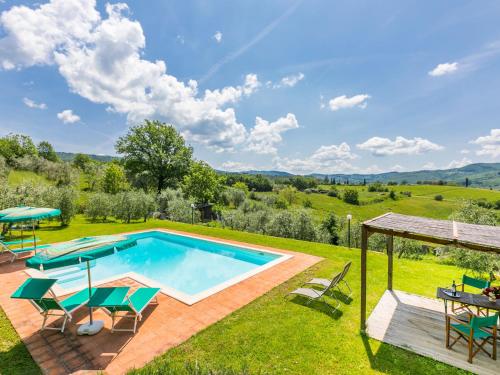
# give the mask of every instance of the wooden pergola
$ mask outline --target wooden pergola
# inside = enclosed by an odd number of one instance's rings
[[[387,289],[392,291],[393,287],[393,243],[394,236],[443,245],[448,245],[478,251],[500,253],[500,227],[481,225],[469,224],[447,220],[439,220],[391,213],[387,213],[378,217],[365,221],[362,226],[361,257],[361,329],[364,333],[366,326],[366,318],[367,260],[368,240],[371,234],[378,233],[387,235],[388,274]]]

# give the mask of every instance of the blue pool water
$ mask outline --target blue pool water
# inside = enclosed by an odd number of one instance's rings
[[[164,286],[172,288],[189,295],[197,294],[247,272],[255,269],[280,257],[280,255],[242,248],[235,246],[173,234],[156,231],[152,231],[128,236],[137,240],[137,245],[109,256],[98,259],[92,262],[91,274],[93,283],[118,275],[130,272],[134,272],[150,279]],[[46,272],[47,276],[57,278],[61,287],[68,289],[85,286],[87,281],[86,270],[86,264],[78,266],[62,268]]]

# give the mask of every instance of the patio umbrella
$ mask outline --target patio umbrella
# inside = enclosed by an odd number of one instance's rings
[[[0,222],[7,223],[15,223],[20,222],[31,221],[32,225],[33,240],[34,244],[35,252],[36,254],[36,241],[34,225],[35,221],[51,217],[60,216],[62,212],[58,209],[50,208],[24,207],[13,207],[0,211]],[[21,237],[23,229],[21,226]],[[23,242],[21,242],[21,247],[23,247]]]
[[[74,240],[57,244],[40,250],[38,254],[26,261],[26,266],[32,268],[39,269],[40,271],[78,264],[85,262],[87,267],[87,271],[89,300],[92,294],[92,286],[90,266],[90,261],[100,258],[131,247],[137,244],[136,240],[120,235],[114,236],[100,236],[79,238]],[[82,325],[78,328],[78,333],[92,335],[97,333],[103,328],[103,321],[93,321],[92,307],[88,309],[90,318],[89,322]]]

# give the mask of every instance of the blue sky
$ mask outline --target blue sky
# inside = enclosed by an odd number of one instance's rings
[[[31,135],[35,141],[48,140],[60,151],[114,154],[114,141],[132,125],[147,117],[173,123],[195,149],[195,156],[222,170],[277,169],[298,173],[371,172],[459,166],[473,162],[500,161],[500,49],[500,2],[440,1],[269,1],[264,4],[253,1],[145,1],[107,2],[87,0],[18,1],[0,0],[0,134],[23,133]]]

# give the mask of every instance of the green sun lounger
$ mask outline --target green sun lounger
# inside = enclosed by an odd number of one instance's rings
[[[0,241],[0,254],[5,253],[10,253],[11,257],[10,262],[14,262],[18,258],[20,254],[26,253],[39,249],[47,248],[51,246],[47,244],[45,245],[40,245],[35,247],[33,246],[21,248],[18,248],[14,249],[10,248],[9,243],[4,242]]]
[[[129,296],[120,304],[116,304],[112,306],[108,306],[103,309],[112,317],[112,332],[119,331],[126,331],[136,333],[138,320],[142,320],[142,313],[144,310],[151,302],[158,303],[157,298],[160,288],[155,288],[143,287],[137,289],[133,294]],[[115,328],[116,318],[129,318],[134,319],[134,323],[133,328],[123,328],[119,329]]]
[[[32,304],[40,313],[43,317],[43,321],[41,330],[55,330],[63,332],[67,322],[72,320],[73,314],[76,310],[85,305],[89,299],[89,293],[88,289],[84,289],[73,295],[63,300],[59,300],[55,295],[51,288],[56,283],[57,279],[35,278],[29,278],[12,294],[11,298],[22,299],[29,300]],[[47,320],[49,316],[64,317],[62,326],[58,327],[50,327],[46,326]],[[95,293],[96,288],[92,288],[91,294]],[[52,296],[49,297],[45,296],[48,294]]]
[[[35,242],[35,239],[38,243],[40,240],[38,237],[34,239],[30,238],[31,239],[22,239],[10,241],[3,241],[1,238],[0,241],[4,244],[9,246],[12,245],[16,245],[24,243],[31,243]]]

